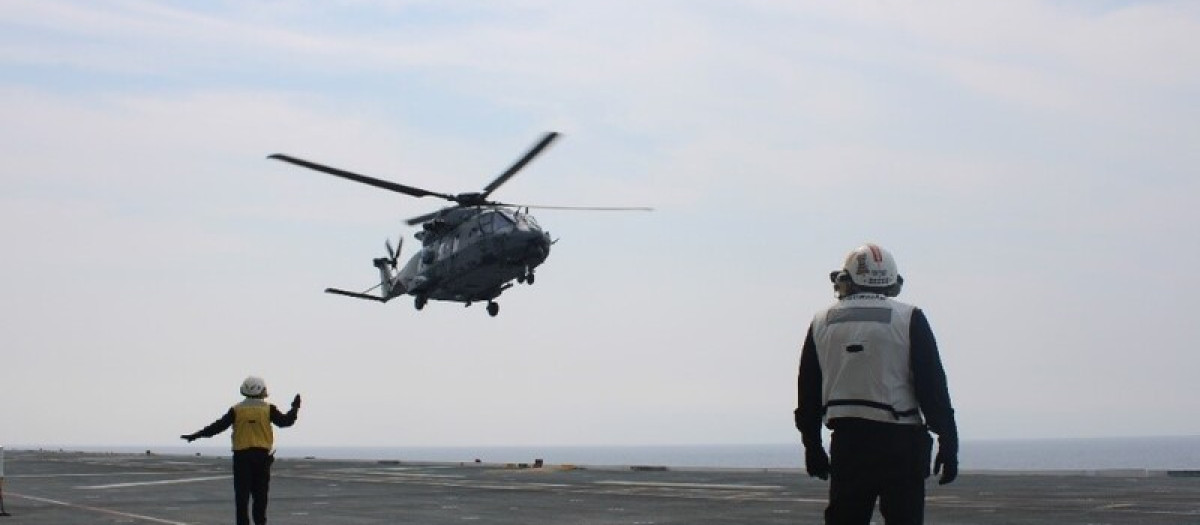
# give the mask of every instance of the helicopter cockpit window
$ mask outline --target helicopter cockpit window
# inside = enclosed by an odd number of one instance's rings
[[[493,218],[491,213],[481,213],[477,219],[479,228],[483,235],[487,235],[493,233]]]
[[[540,226],[534,218],[533,216],[527,213],[525,213],[519,215],[519,216],[529,228],[535,230],[540,228]]]
[[[496,212],[494,221],[495,231],[498,233],[502,233],[511,231],[515,229],[515,223],[513,219],[505,213],[501,212]]]
[[[503,233],[511,231],[515,228],[515,223],[512,218],[499,211],[493,211],[484,213],[479,216],[479,223],[482,234]]]
[[[457,247],[457,237],[449,236],[442,240],[440,247],[438,259],[442,259],[447,257],[455,251]]]

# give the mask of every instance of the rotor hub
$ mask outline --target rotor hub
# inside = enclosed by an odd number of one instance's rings
[[[458,194],[454,199],[457,203],[463,206],[469,206],[482,205],[487,203],[486,199],[486,195],[480,192],[467,192]]]

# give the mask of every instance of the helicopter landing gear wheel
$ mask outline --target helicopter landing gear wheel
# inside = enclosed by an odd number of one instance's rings
[[[533,285],[535,278],[532,269],[526,268],[523,274],[519,275],[516,282]]]
[[[422,310],[425,306],[427,302],[427,298],[423,296],[417,296],[414,301],[414,306],[417,311]]]
[[[490,316],[494,317],[498,315],[499,311],[499,307],[498,303],[493,302],[489,301],[487,305],[487,311]]]

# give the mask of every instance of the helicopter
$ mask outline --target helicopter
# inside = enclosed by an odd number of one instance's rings
[[[469,307],[476,302],[487,302],[486,312],[494,318],[499,312],[498,297],[516,283],[532,285],[535,281],[535,269],[545,262],[555,241],[530,213],[529,209],[602,210],[629,210],[652,211],[647,207],[606,207],[544,206],[512,204],[488,200],[490,195],[543,151],[560,135],[556,132],[548,132],[521,157],[480,191],[455,194],[437,192],[362,175],[283,154],[273,154],[267,157],[364,184],[415,197],[437,197],[454,203],[436,211],[408,219],[406,225],[422,227],[413,236],[421,242],[421,249],[402,267],[397,266],[404,240],[401,235],[394,249],[389,239],[385,241],[386,256],[374,258],[372,264],[379,271],[380,283],[362,293],[327,287],[326,293],[385,303],[403,295],[413,295],[415,309],[422,310],[430,300],[460,302]]]

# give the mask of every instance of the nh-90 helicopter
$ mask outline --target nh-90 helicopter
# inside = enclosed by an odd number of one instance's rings
[[[475,302],[486,302],[488,315],[495,316],[499,313],[498,295],[513,286],[512,281],[532,285],[535,280],[534,270],[548,258],[553,240],[529,212],[529,208],[585,210],[652,210],[645,207],[588,207],[536,206],[504,203],[489,200],[490,195],[550,145],[558,136],[558,132],[548,132],[526,153],[479,192],[452,194],[436,192],[379,179],[331,167],[283,154],[273,154],[268,157],[365,184],[415,197],[435,196],[455,204],[405,221],[410,226],[421,225],[421,230],[414,235],[422,244],[421,249],[402,267],[397,267],[404,237],[399,239],[395,248],[385,239],[386,256],[372,259],[380,275],[380,284],[361,293],[328,287],[327,293],[381,302],[385,302],[403,295],[413,295],[415,309],[422,310],[429,300],[460,302],[468,306]]]

